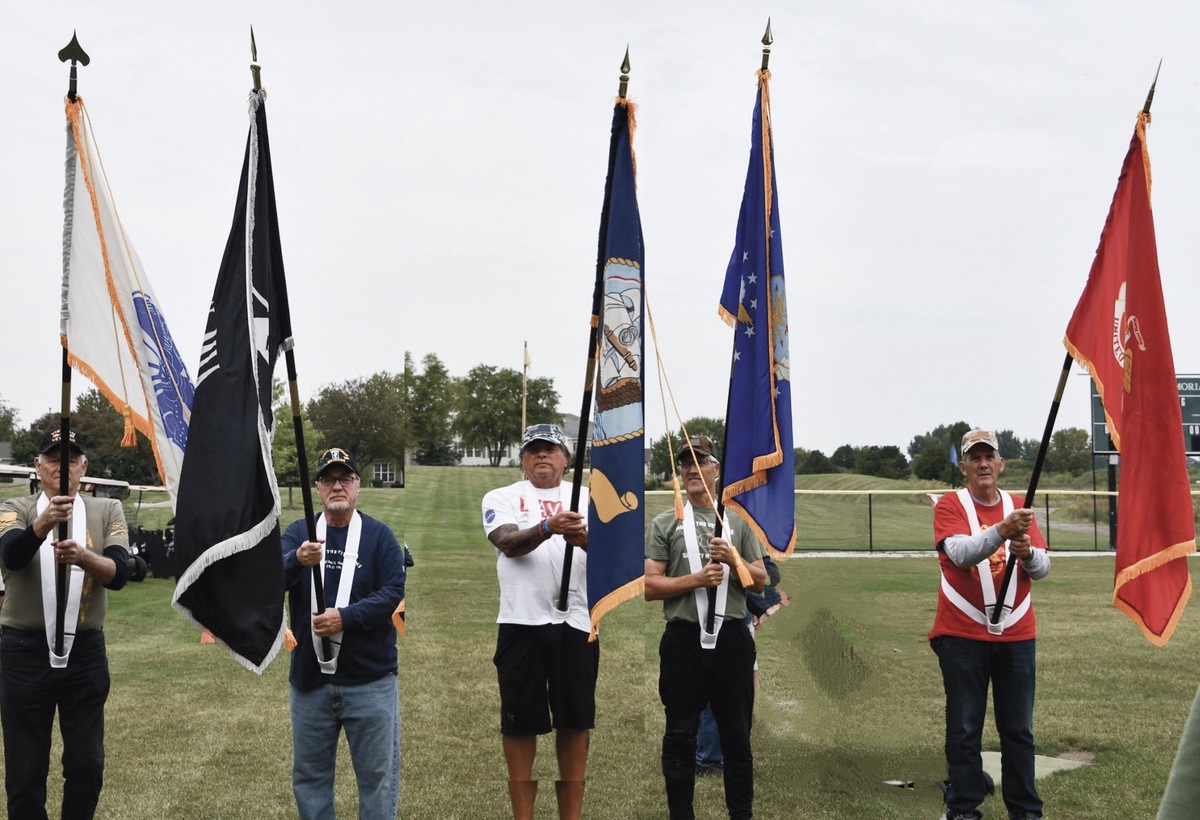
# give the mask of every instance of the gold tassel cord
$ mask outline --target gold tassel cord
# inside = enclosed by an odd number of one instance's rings
[[[646,300],[646,313],[651,332],[652,342],[654,349],[663,408],[664,424],[667,428],[667,439],[671,465],[673,486],[675,491],[675,510],[676,520],[682,520],[683,516],[682,496],[678,474],[675,467],[675,457],[671,443],[670,426],[666,405],[666,397],[670,396],[672,406],[686,442],[690,437],[682,418],[669,380],[665,374],[665,368],[648,295],[643,294]],[[731,539],[727,539],[734,560],[734,568],[743,587],[748,588],[753,586],[753,578]],[[710,489],[705,482],[705,491],[714,510],[718,507]],[[690,446],[690,444],[681,444],[681,446]]]

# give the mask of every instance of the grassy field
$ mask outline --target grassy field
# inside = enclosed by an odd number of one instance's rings
[[[783,564],[783,585],[793,605],[770,619],[759,635],[761,678],[754,725],[758,816],[770,818],[935,818],[940,811],[942,693],[936,661],[925,640],[935,605],[937,567],[929,555],[877,559],[804,557]],[[107,769],[99,816],[111,818],[259,818],[295,816],[290,790],[290,733],[287,711],[287,658],[279,658],[261,679],[241,669],[218,647],[199,644],[197,632],[169,609],[171,582],[151,579],[112,595],[107,630],[114,685],[108,708]],[[402,818],[504,818],[507,807],[492,656],[498,595],[494,553],[481,532],[479,499],[490,488],[516,479],[515,469],[412,468],[407,490],[364,490],[361,509],[391,522],[416,554],[407,596],[409,636],[401,641]],[[1041,753],[1093,752],[1094,764],[1040,782],[1049,816],[1060,818],[1153,818],[1200,673],[1200,613],[1193,605],[1167,648],[1150,647],[1133,624],[1111,607],[1112,556],[1056,558],[1052,575],[1037,585],[1039,672],[1035,733]],[[656,686],[661,607],[633,600],[604,620],[597,728],[593,735],[585,814],[597,818],[659,818],[666,814],[658,763],[662,721]],[[928,504],[911,503],[894,534],[927,543],[931,519]],[[543,742],[535,774],[543,782],[537,816],[553,816],[553,746]],[[724,817],[720,784],[706,778],[697,785],[698,817]],[[355,816],[355,789],[344,749],[339,777],[339,814]],[[994,797],[983,806],[989,816],[1003,816],[1003,804]],[[911,792],[882,784],[889,779],[916,781]],[[61,785],[51,773],[52,816]],[[646,503],[651,513],[670,499],[654,496]],[[998,749],[995,732],[987,730],[984,748]],[[829,526],[846,526],[834,510]]]

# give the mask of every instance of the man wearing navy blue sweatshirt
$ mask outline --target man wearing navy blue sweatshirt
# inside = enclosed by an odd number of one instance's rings
[[[317,464],[316,484],[324,512],[318,516],[316,540],[308,542],[305,521],[294,522],[282,536],[290,623],[297,640],[290,666],[290,705],[293,736],[293,790],[301,820],[334,819],[334,779],[339,731],[345,731],[359,790],[359,818],[396,818],[399,800],[400,762],[396,632],[391,618],[404,596],[405,570],[403,550],[386,524],[356,511],[361,479],[355,460],[343,450],[334,447],[322,454]],[[312,567],[320,567],[327,609],[318,615],[312,588]]]

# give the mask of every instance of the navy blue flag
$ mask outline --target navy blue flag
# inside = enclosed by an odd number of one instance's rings
[[[593,635],[603,614],[642,592],[644,568],[644,435],[643,248],[631,138],[634,127],[633,104],[621,97],[614,108],[608,172],[599,238],[595,303],[598,367],[589,479],[587,587]]]
[[[211,631],[239,663],[260,674],[277,653],[283,638],[284,585],[279,520],[279,496],[271,458],[273,430],[272,379],[276,360],[289,340],[286,289],[276,213],[263,91],[251,94],[251,123],[233,223],[220,267],[203,342],[189,436],[183,462],[176,516],[175,572],[178,578],[172,604],[182,615]]]
[[[792,434],[788,330],[783,261],[775,186],[768,83],[769,72],[759,71],[759,95],[754,109],[749,167],[738,223],[736,244],[728,266],[719,313],[736,331],[726,427],[723,502],[739,511],[759,537],[777,557],[788,557],[795,546],[794,455]]]

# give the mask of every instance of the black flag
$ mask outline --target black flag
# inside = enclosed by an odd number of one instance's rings
[[[291,338],[269,150],[263,91],[255,91],[250,98],[251,123],[233,223],[218,275],[201,352],[189,438],[182,468],[176,518],[175,572],[178,580],[172,604],[183,616],[209,629],[240,663],[260,674],[277,653],[283,638],[284,587],[279,524],[279,495],[271,458],[273,432],[272,379],[276,360]]]

